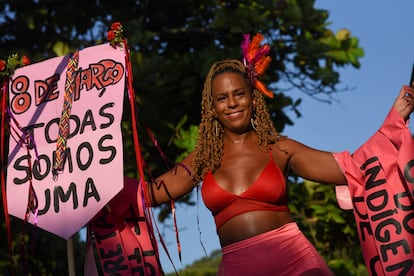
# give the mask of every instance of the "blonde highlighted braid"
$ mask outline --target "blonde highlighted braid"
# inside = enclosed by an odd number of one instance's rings
[[[223,154],[223,129],[220,122],[217,119],[215,115],[212,94],[212,83],[215,77],[221,73],[230,72],[238,73],[245,78],[247,83],[252,87],[246,72],[246,68],[242,62],[238,60],[224,60],[214,63],[211,67],[204,84],[204,88],[202,93],[201,112],[201,120],[198,131],[198,140],[194,151],[195,155],[193,167],[197,178],[202,179],[208,170],[214,170],[220,167]],[[255,109],[253,114],[255,127],[259,140],[258,145],[264,149],[267,150],[269,144],[273,144],[277,142],[279,135],[274,126],[270,118],[263,95],[253,86],[253,100],[255,103]]]

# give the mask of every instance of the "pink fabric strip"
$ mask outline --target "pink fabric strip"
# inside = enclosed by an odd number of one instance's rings
[[[407,125],[396,110],[392,109],[380,129],[365,143],[351,155],[347,152],[336,153],[335,157],[339,165],[346,175],[349,191],[348,197],[343,194],[337,196],[340,206],[344,204],[351,205],[354,212],[357,228],[364,257],[370,275],[414,275],[414,188],[414,141]]]

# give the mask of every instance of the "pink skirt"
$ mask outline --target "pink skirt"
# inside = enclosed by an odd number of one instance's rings
[[[316,275],[320,276],[333,275],[320,255],[299,229],[296,223],[292,222],[274,230],[229,245],[222,248],[222,260],[219,269],[218,276],[240,276],[244,275],[253,276],[286,275],[290,276],[307,275]]]

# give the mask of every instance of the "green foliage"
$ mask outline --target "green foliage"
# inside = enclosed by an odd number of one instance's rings
[[[188,130],[183,129],[183,125],[187,120],[187,116],[184,116],[182,120],[175,126],[174,127],[170,125],[170,127],[173,127],[176,133],[175,137],[173,140],[173,142],[175,146],[183,151],[180,156],[177,157],[177,162],[181,161],[185,156],[186,156],[195,148],[197,140],[198,134],[198,127],[194,125],[190,125]]]
[[[8,254],[8,244],[6,235],[5,224],[2,223],[0,230],[3,234],[0,237],[0,275],[13,275],[11,271],[16,275],[54,275],[67,274],[68,269],[67,246],[67,241],[55,235],[24,222],[11,216],[11,225],[13,242],[12,247],[13,253],[12,271],[11,269]],[[76,275],[83,275],[84,252],[85,242],[80,240],[80,236],[77,232],[71,239],[75,245],[74,250],[74,254],[76,270]],[[0,217],[2,222],[4,222],[3,211]]]
[[[350,31],[346,29],[341,29],[343,30],[338,31],[335,36],[329,36],[322,40],[329,46],[330,50],[325,54],[329,57],[331,57],[336,60],[338,65],[343,65],[349,62],[355,67],[359,68],[360,64],[358,59],[364,56],[364,52],[362,48],[358,48],[359,39],[350,36]]]
[[[201,258],[200,260],[196,260],[192,265],[187,266],[183,269],[179,271],[179,275],[182,276],[213,276],[217,275],[218,268],[221,260],[221,250],[215,250],[209,255],[211,256]],[[175,273],[171,273],[166,275],[167,276],[172,276],[176,275]]]
[[[317,249],[327,262],[329,266],[335,273],[335,275],[368,275],[363,259],[356,226],[355,220],[352,212],[341,210],[337,205],[334,189],[334,185],[326,185],[305,180],[303,183],[289,182],[289,207],[298,223],[302,231]]]
[[[14,70],[18,68],[26,65],[30,63],[30,61],[26,56],[22,56],[16,53],[12,53],[14,54],[9,55],[6,60],[1,60],[0,58],[0,83],[3,84],[3,82],[7,80],[9,76],[11,76],[14,72]]]

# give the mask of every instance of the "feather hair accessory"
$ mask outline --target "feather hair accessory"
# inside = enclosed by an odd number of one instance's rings
[[[243,56],[243,62],[246,67],[247,73],[252,85],[261,92],[261,93],[270,98],[274,98],[274,93],[268,90],[265,84],[260,81],[259,78],[265,71],[271,61],[271,59],[268,55],[270,48],[268,44],[260,45],[264,38],[260,33],[257,33],[250,41],[250,34],[243,34],[244,39],[241,44],[241,48]]]

